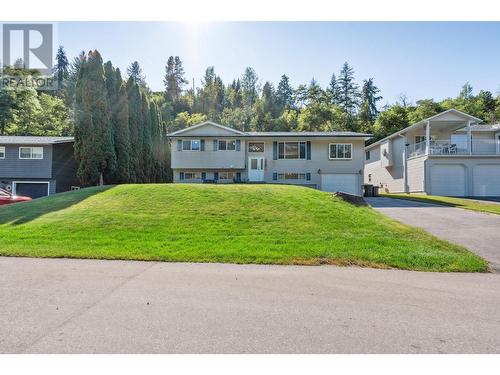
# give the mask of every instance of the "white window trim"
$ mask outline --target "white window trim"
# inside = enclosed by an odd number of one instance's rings
[[[47,184],[47,195],[50,195],[50,181],[24,181],[20,180],[18,181],[12,181],[12,195],[16,195],[17,186],[15,185],[18,183],[34,183],[38,184],[43,183]]]
[[[218,139],[217,142],[217,151],[237,151],[236,140],[237,139]],[[229,150],[227,147],[227,146],[229,142],[234,142],[235,147],[234,150]],[[226,147],[224,150],[220,149],[220,142],[224,142],[226,143]]]
[[[20,160],[43,160],[44,158],[44,147],[42,146],[19,146],[18,152],[18,156]],[[30,156],[29,158],[21,157],[21,149],[24,148],[30,148],[31,150]],[[40,148],[41,150],[41,158],[34,158],[32,157],[34,148]]]
[[[351,143],[329,143],[328,150],[328,154],[329,160],[352,160],[353,152],[353,144]],[[351,149],[351,157],[349,158],[332,158],[331,155],[331,146],[333,145],[350,145]]]
[[[248,142],[248,146],[247,148],[249,153],[254,154],[264,153],[265,151],[265,142],[251,141]],[[249,151],[250,143],[255,144],[261,144],[263,147],[263,151]]]
[[[288,160],[286,161],[293,160],[307,160],[307,141],[278,141],[277,148],[277,160]],[[286,147],[286,143],[297,143],[298,145],[298,155],[299,157],[295,159],[280,158],[279,149],[280,142],[284,144],[284,151],[283,156],[287,155],[286,154],[285,151]],[[300,158],[300,144],[303,143],[304,143],[306,148],[304,158]]]
[[[3,155],[4,156],[0,156],[0,159],[5,159],[5,153],[6,151],[5,146],[0,146],[0,151]]]
[[[181,152],[200,152],[201,150],[201,139],[182,139],[182,147]],[[199,143],[199,149],[197,150],[193,150],[192,147],[192,142],[194,141],[198,141]],[[191,149],[187,150],[184,149],[184,142],[189,140]]]

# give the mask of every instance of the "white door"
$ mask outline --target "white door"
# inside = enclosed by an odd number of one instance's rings
[[[360,195],[360,186],[358,183],[359,174],[321,174],[321,190],[329,192],[343,192],[355,195]]]
[[[434,165],[431,167],[430,178],[430,185],[431,195],[446,196],[465,196],[465,168],[463,165],[453,164],[448,165],[444,164]]]
[[[495,165],[479,165],[474,167],[473,172],[473,196],[500,196],[500,164]]]
[[[249,158],[248,167],[248,177],[249,181],[254,182],[264,181],[264,168],[265,164],[264,161],[264,157],[251,157]]]

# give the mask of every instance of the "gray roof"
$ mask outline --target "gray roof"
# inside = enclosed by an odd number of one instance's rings
[[[372,135],[370,134],[346,131],[334,131],[330,132],[246,132],[247,136],[258,137],[372,137]]]
[[[66,137],[44,136],[0,136],[0,144],[12,144],[33,145],[38,144],[43,145],[48,144],[67,143],[74,142],[74,137]]]
[[[470,126],[471,127],[471,131],[500,131],[500,124],[475,124]],[[458,129],[459,132],[467,131],[467,129],[465,126],[464,128]]]

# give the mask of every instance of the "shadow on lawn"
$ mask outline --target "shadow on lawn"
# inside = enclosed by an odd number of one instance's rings
[[[113,185],[98,187],[91,187],[78,190],[61,193],[27,202],[15,203],[10,205],[0,206],[0,224],[6,224],[17,225],[26,223],[46,214],[64,209],[79,203],[86,199],[110,189],[114,187]]]

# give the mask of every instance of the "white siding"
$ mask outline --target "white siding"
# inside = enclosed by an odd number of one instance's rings
[[[387,140],[393,144],[387,148],[391,149],[392,166],[388,167],[382,167],[381,160],[381,149],[380,145],[374,147],[370,149],[370,160],[365,161],[364,182],[382,187],[382,191],[395,193],[398,192],[404,192],[404,168],[403,161],[404,139],[403,137]],[[368,180],[371,174],[371,182]]]
[[[420,156],[408,160],[407,162],[408,188],[410,193],[415,192],[424,192],[425,188],[424,180],[425,178],[425,160],[428,158],[425,156]]]

